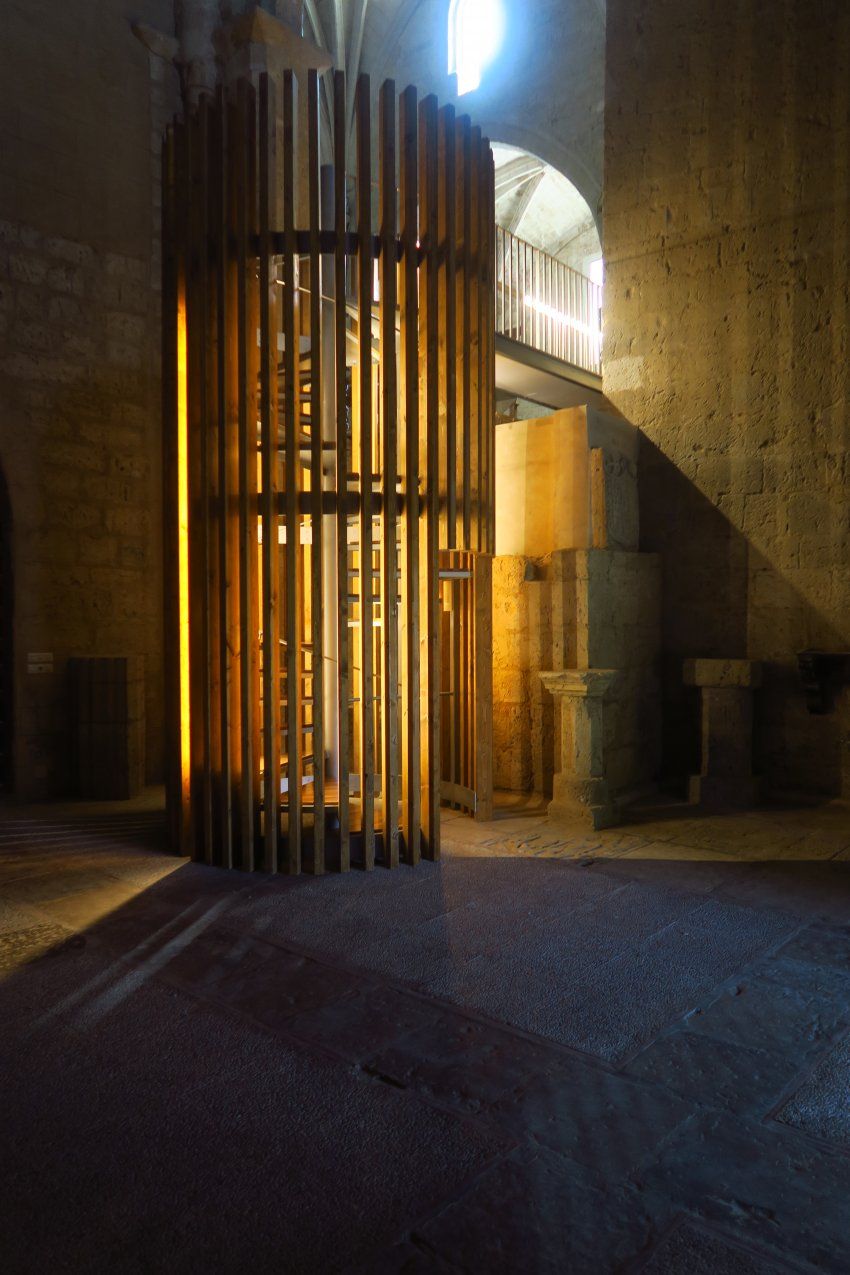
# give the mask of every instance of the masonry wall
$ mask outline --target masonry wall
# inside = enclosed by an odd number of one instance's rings
[[[168,30],[173,20],[167,0],[139,0],[95,5],[89,0],[5,0],[0,19],[0,462],[9,490],[13,524],[15,688],[15,789],[24,798],[64,794],[70,785],[67,659],[76,655],[142,655],[146,664],[147,779],[157,779],[162,763],[159,442],[159,351],[158,162],[155,140],[172,105],[175,77],[132,36],[131,18]],[[30,671],[29,653],[52,653],[53,671]]]
[[[850,651],[850,503],[848,499],[848,323],[850,11],[843,0],[689,0],[608,0],[604,198],[606,275],[604,357],[606,394],[643,432],[640,462],[642,548],[663,554],[667,770],[695,769],[694,707],[681,686],[681,660],[688,656],[740,656],[765,661],[765,685],[757,701],[757,765],[774,789],[850,793],[850,700],[845,690],[830,716],[809,716],[796,672],[796,652],[811,647]]]

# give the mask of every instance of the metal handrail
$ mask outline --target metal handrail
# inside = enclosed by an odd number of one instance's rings
[[[601,287],[585,276],[501,227],[496,227],[496,332],[511,339],[597,375],[601,375]]]

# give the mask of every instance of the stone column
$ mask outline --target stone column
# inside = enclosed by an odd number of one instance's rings
[[[689,778],[689,800],[706,808],[743,807],[754,805],[758,798],[758,781],[752,774],[753,692],[761,682],[761,665],[747,660],[693,659],[684,661],[683,678],[686,684],[701,688],[701,773]]]
[[[605,771],[605,740],[604,698],[618,676],[617,670],[587,669],[567,669],[539,674],[544,686],[555,698],[559,718],[561,769],[553,779],[553,799],[549,806],[549,813],[557,817],[573,819],[579,817],[596,830],[619,823],[619,813],[610,793]]]

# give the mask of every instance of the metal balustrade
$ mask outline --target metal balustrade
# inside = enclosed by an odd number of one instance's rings
[[[496,333],[597,375],[601,374],[601,287],[585,276],[501,227],[496,227]]]

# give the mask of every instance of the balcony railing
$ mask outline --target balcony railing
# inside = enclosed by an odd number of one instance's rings
[[[592,373],[601,374],[601,287],[593,281],[502,228],[496,227],[496,333],[504,336]]]

